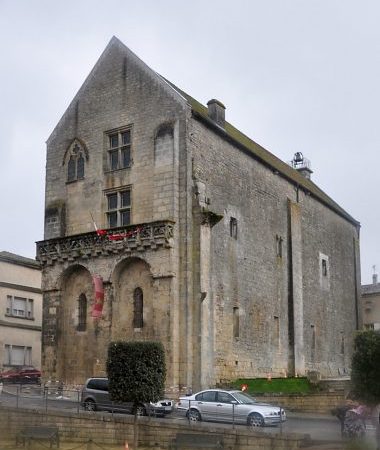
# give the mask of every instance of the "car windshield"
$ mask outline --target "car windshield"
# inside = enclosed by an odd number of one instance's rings
[[[255,399],[248,394],[241,392],[234,392],[233,395],[238,402],[244,404],[252,404],[257,402],[256,399]]]

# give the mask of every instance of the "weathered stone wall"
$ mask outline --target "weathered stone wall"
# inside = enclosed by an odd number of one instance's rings
[[[331,410],[339,405],[344,404],[346,400],[346,398],[343,392],[332,392],[330,393],[321,393],[302,395],[298,394],[258,395],[253,395],[257,400],[273,404],[274,405],[282,406],[286,411],[299,412],[304,412],[318,414],[331,414]]]
[[[97,444],[115,444],[124,445],[127,440],[130,446],[133,442],[133,416],[112,418],[109,414],[104,416],[84,414],[54,413],[44,413],[0,407],[0,443],[15,438],[17,432],[27,426],[58,426],[61,440],[71,442],[85,442],[91,439]],[[268,434],[259,431],[245,430],[240,426],[238,430],[217,428],[210,426],[191,425],[191,427],[179,424],[172,420],[139,418],[139,445],[162,449],[167,449],[177,433],[196,433],[205,434],[214,433],[223,434],[224,448],[238,450],[269,450],[275,448],[280,450],[284,449],[291,450],[299,448],[308,441],[303,435],[272,433]]]
[[[204,194],[208,202],[207,209],[224,216],[211,230],[211,243],[210,286],[207,299],[213,306],[211,323],[216,323],[213,339],[215,381],[240,377],[275,375],[279,376],[294,372],[302,374],[309,370],[320,370],[324,376],[337,375],[341,368],[348,369],[352,348],[352,332],[357,326],[355,284],[360,277],[353,247],[358,239],[358,231],[354,225],[261,163],[220,136],[221,132],[213,132],[201,122],[193,120],[190,128],[195,183],[204,185]],[[328,285],[321,284],[321,255],[328,255]],[[233,308],[239,311],[239,337],[233,335]],[[230,218],[237,219],[237,238],[231,237]],[[310,328],[315,330],[315,339],[312,345]],[[282,255],[278,255],[280,239]]]
[[[186,143],[184,138],[187,104],[164,80],[159,77],[122,44],[116,39],[105,51],[50,137],[47,144],[45,240],[94,231],[93,216],[98,228],[107,228],[107,209],[106,194],[107,190],[125,186],[131,188],[131,224],[141,224],[163,219],[175,221],[173,243],[169,248],[158,247],[153,241],[151,247],[130,249],[116,244],[100,254],[90,252],[79,257],[76,262],[57,258],[43,268],[44,308],[44,373],[46,377],[62,379],[70,383],[82,383],[88,376],[104,374],[107,348],[110,339],[157,339],[162,341],[167,351],[168,375],[168,390],[180,384],[180,358],[186,361],[186,355],[179,350],[179,325],[180,277],[185,276],[179,267],[179,236],[183,236],[182,223],[178,218],[181,205],[179,184],[180,164]],[[131,130],[131,167],[110,172],[108,164],[108,131],[128,126]],[[75,138],[86,148],[85,179],[67,183],[67,152]],[[91,318],[91,307],[95,297],[90,278],[96,274],[104,278],[105,299],[102,319],[94,324]],[[132,326],[133,290],[141,286],[144,294],[144,327],[138,331]],[[89,301],[87,330],[81,333],[76,330],[75,309],[80,293],[86,293]],[[75,273],[83,267],[89,273],[85,282],[81,283]],[[140,266],[131,264],[137,257],[141,262]],[[74,272],[69,280],[63,274]],[[186,370],[182,370],[182,377],[186,376]],[[142,276],[139,268],[144,267]]]
[[[66,212],[66,235],[93,231],[92,214],[99,228],[106,227],[106,217],[104,213],[106,208],[104,191],[122,186],[132,186],[132,223],[150,222],[160,213],[167,218],[175,218],[174,201],[161,201],[158,205],[154,203],[155,195],[172,194],[177,189],[176,174],[178,170],[178,149],[183,143],[179,136],[182,132],[177,121],[185,119],[184,112],[185,104],[167,83],[160,79],[131,52],[120,43],[108,47],[81,88],[49,139],[47,147],[46,186],[46,210],[52,205],[64,203]],[[108,131],[130,126],[132,139],[131,156],[132,162],[130,168],[110,172],[108,162]],[[74,138],[79,138],[88,149],[88,159],[85,163],[85,176],[83,180],[67,183],[67,165],[65,159],[67,149]],[[157,134],[163,124],[171,123],[171,132],[165,135]]]

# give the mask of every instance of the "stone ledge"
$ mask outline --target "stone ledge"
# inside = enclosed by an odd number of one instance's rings
[[[117,254],[122,253],[129,253],[133,251],[142,252],[149,250],[157,250],[160,248],[171,248],[173,235],[174,222],[168,220],[116,228],[105,230],[99,230],[94,232],[37,242],[37,260],[44,266],[51,265],[68,261],[72,262],[79,259],[86,259],[100,256]]]

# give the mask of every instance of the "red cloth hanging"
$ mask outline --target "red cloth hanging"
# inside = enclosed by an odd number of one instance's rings
[[[103,280],[101,276],[95,275],[93,278],[94,287],[95,291],[95,300],[93,304],[92,313],[92,318],[96,319],[97,318],[101,318],[102,314],[103,307],[104,301],[104,295]]]

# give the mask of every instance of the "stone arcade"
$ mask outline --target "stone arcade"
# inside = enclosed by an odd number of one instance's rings
[[[309,180],[310,171],[308,165],[294,168],[283,162],[241,133],[225,120],[225,107],[218,100],[210,100],[206,108],[153,71],[116,38],[112,39],[47,141],[45,228],[44,241],[37,242],[37,256],[43,267],[43,372],[45,377],[62,380],[66,383],[82,383],[88,376],[104,374],[108,342],[112,340],[160,340],[166,349],[168,371],[167,390],[173,392],[190,387],[196,389],[239,377],[301,375],[314,370],[325,376],[337,375],[349,369],[353,333],[360,325],[358,298],[360,286],[359,259],[359,223]],[[100,319],[92,318],[95,300],[94,277],[102,282],[104,301]]]

